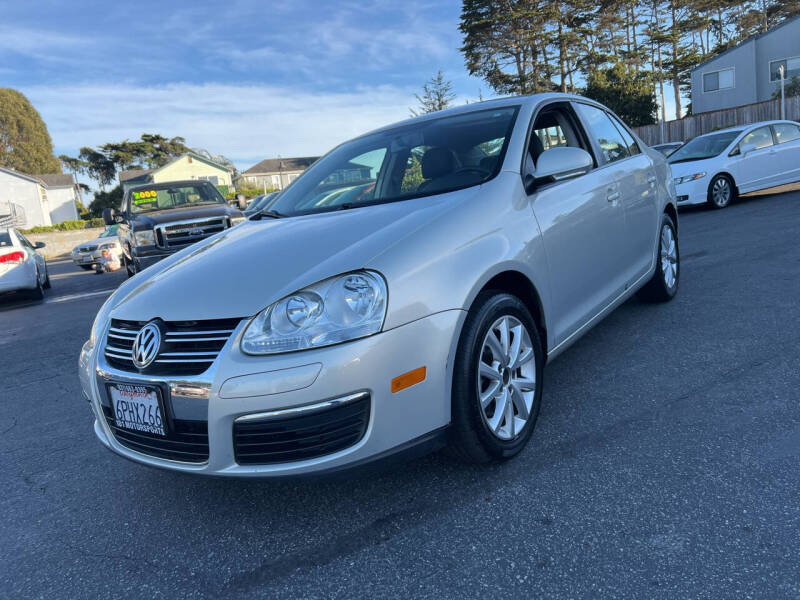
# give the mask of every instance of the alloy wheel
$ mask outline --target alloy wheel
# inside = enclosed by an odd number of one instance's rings
[[[482,418],[494,436],[502,440],[511,440],[519,436],[530,417],[536,388],[536,369],[535,352],[529,331],[517,318],[508,315],[498,318],[489,329],[484,339],[479,357],[477,386]]]
[[[677,246],[672,228],[665,223],[662,227],[660,243],[661,268],[667,288],[671,290],[675,286],[677,278],[678,261],[677,256]]]
[[[729,181],[724,177],[718,177],[714,182],[712,186],[712,199],[715,205],[721,208],[726,206],[730,202],[731,194],[731,186]]]

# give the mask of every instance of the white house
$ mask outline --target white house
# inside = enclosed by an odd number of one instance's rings
[[[79,198],[79,191],[73,175],[59,174],[31,175],[20,173],[12,169],[0,167],[0,218],[12,214],[17,215],[17,222],[20,227],[28,228],[36,226],[47,226],[65,221],[79,218],[76,202]]]

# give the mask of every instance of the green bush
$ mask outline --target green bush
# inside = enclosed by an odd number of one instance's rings
[[[69,220],[55,225],[45,226],[36,226],[28,229],[20,230],[24,234],[29,234],[46,233],[60,231],[68,231],[79,230],[89,228],[102,227],[106,226],[102,218],[93,218],[88,220]]]
[[[248,186],[241,184],[243,185],[238,185],[236,189],[230,188],[224,196],[228,199],[233,199],[238,194],[242,194],[247,198],[254,198],[254,197],[265,193],[264,188],[255,186]],[[277,189],[267,187],[266,192],[267,194],[278,190]]]

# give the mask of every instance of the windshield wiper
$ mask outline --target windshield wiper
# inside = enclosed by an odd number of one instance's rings
[[[254,214],[250,219],[256,221],[261,219],[265,217],[277,219],[286,217],[287,216],[274,210],[263,210]]]

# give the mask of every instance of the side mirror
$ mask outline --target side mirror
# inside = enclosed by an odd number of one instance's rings
[[[740,151],[743,156],[757,149],[755,144],[744,144],[740,146]]]
[[[41,249],[46,247],[46,243],[41,241],[39,241],[34,244],[34,248],[37,249]]]
[[[527,190],[529,184],[548,180],[557,181],[582,175],[590,171],[593,166],[593,160],[590,154],[581,148],[573,147],[554,147],[543,152],[538,158],[534,172],[526,174],[524,181]]]
[[[113,225],[117,223],[116,218],[116,211],[112,208],[104,208],[102,215],[103,219],[106,225]]]

